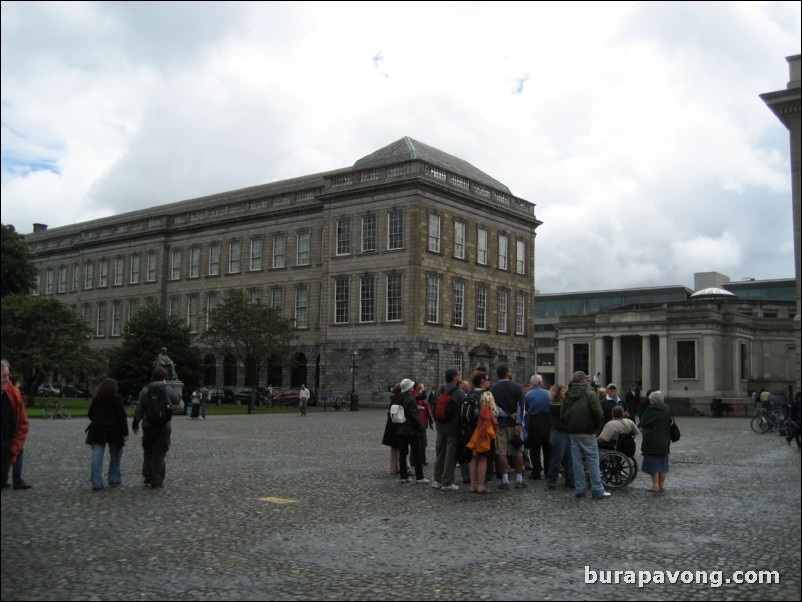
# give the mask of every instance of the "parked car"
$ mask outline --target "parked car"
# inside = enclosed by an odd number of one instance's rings
[[[237,403],[237,399],[232,389],[224,388],[213,388],[209,390],[209,403],[214,403],[218,405],[222,403]]]
[[[255,390],[250,387],[241,387],[236,389],[234,393],[238,401],[237,403],[248,404],[251,397],[251,393]],[[259,406],[266,405],[267,401],[267,397],[264,395],[257,389],[254,399],[256,405]]]
[[[298,406],[299,402],[299,397],[300,389],[291,389],[280,394],[273,399],[273,406],[288,407]],[[316,406],[316,397],[314,393],[310,391],[310,397],[307,406]]]
[[[37,393],[38,396],[49,397],[60,397],[61,393],[60,385],[47,384],[43,384],[38,388]]]
[[[68,384],[61,387],[61,397],[65,397],[82,398],[87,399],[91,397],[91,392],[87,389],[73,385]]]

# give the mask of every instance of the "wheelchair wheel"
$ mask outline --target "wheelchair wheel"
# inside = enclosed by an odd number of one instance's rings
[[[634,460],[619,452],[608,452],[603,455],[600,460],[600,474],[602,483],[609,489],[619,489],[624,487],[633,481],[637,472],[637,466]]]

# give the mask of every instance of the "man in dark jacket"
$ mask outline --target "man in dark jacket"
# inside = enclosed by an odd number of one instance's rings
[[[596,435],[602,426],[603,412],[598,396],[588,386],[588,377],[584,372],[578,371],[573,374],[566,398],[562,404],[560,416],[570,436],[576,498],[586,497],[586,484],[584,476],[583,458],[586,462],[589,476],[590,474],[592,497],[596,499],[602,499],[612,495],[604,489],[600,476],[599,453]]]
[[[461,440],[461,419],[459,410],[465,397],[465,392],[460,388],[461,374],[457,368],[449,368],[445,373],[446,384],[440,387],[435,394],[435,400],[444,392],[450,393],[457,410],[449,420],[440,421],[436,420],[437,435],[436,444],[436,458],[434,470],[434,477],[430,487],[444,491],[455,491],[459,489],[458,485],[454,483],[454,476]]]

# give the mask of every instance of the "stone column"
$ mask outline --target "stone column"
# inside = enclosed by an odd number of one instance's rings
[[[668,395],[669,371],[668,337],[664,335],[659,335],[658,355],[659,377],[658,383],[653,385],[655,388],[659,388],[664,394],[666,396]]]
[[[621,350],[622,340],[620,335],[616,335],[612,337],[612,381],[619,387],[619,391],[624,392],[624,388],[622,386],[622,359]],[[603,386],[607,384],[604,382]]]
[[[642,367],[641,372],[642,394],[651,389],[653,389],[651,380],[652,370],[651,341],[650,335],[642,335]]]

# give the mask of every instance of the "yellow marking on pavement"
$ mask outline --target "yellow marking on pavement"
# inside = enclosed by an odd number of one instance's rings
[[[287,504],[296,503],[297,500],[275,497],[263,497],[261,498],[257,498],[261,501],[263,501],[278,504]]]

